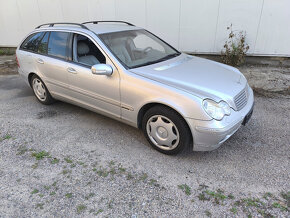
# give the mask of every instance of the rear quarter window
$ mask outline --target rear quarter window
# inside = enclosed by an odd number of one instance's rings
[[[44,34],[44,32],[38,32],[40,33],[35,33],[27,37],[23,43],[21,44],[20,49],[34,52],[37,52],[38,47],[39,43],[41,40]]]
[[[43,54],[47,54],[48,45],[49,33],[50,32],[46,32],[42,39],[39,43],[38,49],[38,53]]]

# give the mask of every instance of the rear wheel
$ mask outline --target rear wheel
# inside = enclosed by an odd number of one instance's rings
[[[33,75],[31,79],[31,84],[34,94],[39,101],[43,104],[48,105],[53,103],[54,101],[54,100],[50,94],[48,90],[43,82],[37,75]]]
[[[149,109],[144,115],[142,123],[142,127],[144,134],[146,138],[152,146],[152,147],[161,152],[167,154],[176,154],[180,152],[187,146],[191,143],[191,133],[186,123],[182,117],[175,111],[167,107],[163,106],[156,106]]]

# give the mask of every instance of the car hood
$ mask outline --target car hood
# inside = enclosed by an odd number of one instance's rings
[[[201,58],[184,54],[181,55],[175,58],[159,63],[143,67],[132,69],[129,71],[145,77],[190,93],[201,98],[210,98],[216,101],[225,100],[234,108],[234,97],[246,87],[247,81],[245,78],[236,68],[216,62]]]

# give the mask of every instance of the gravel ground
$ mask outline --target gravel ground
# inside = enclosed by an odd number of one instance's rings
[[[89,111],[69,104],[58,102],[50,106],[41,105],[33,95],[32,90],[16,75],[0,77],[0,217],[50,217],[54,216],[63,217],[123,216],[130,217],[200,217],[204,216],[221,217],[270,217],[289,217],[290,196],[289,129],[290,100],[286,98],[272,98],[256,97],[255,108],[251,121],[218,149],[211,152],[196,152],[186,151],[176,156],[167,156],[157,152],[148,145],[141,131],[121,123]]]

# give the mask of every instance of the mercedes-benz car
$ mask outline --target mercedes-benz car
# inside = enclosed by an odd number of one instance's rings
[[[176,154],[189,145],[195,151],[208,151],[216,149],[239,129],[242,124],[246,124],[250,118],[253,111],[254,99],[253,92],[242,73],[236,68],[216,62],[182,53],[152,33],[144,29],[122,21],[94,21],[83,23],[51,23],[41,25],[27,35],[16,50],[19,73],[32,89],[38,101],[44,104],[51,104],[56,100],[68,102],[88,109],[118,120],[138,128],[142,129],[146,138],[155,149],[166,154]]]

